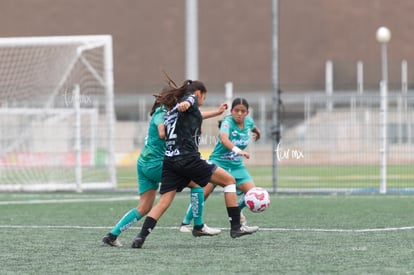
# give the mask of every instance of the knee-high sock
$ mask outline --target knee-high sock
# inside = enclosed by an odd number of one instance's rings
[[[142,218],[141,214],[135,209],[137,208],[133,208],[122,217],[118,222],[112,229],[110,233],[117,236],[121,234],[121,233],[129,228]]]
[[[141,230],[138,235],[139,236],[146,238],[153,230],[155,228],[157,221],[151,217],[149,216],[147,216],[142,226]]]
[[[194,226],[199,226],[203,225],[203,219],[202,214],[203,216],[204,200],[204,191],[202,187],[193,187],[195,188],[191,188],[191,201],[192,211],[194,219]]]
[[[233,229],[237,229],[240,228],[240,208],[238,207],[227,207],[228,217],[229,215],[229,220],[231,224],[231,228]]]
[[[186,213],[182,222],[182,224],[190,224],[193,218],[193,212],[191,203],[190,203],[187,209]]]

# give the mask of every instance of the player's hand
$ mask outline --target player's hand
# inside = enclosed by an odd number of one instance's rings
[[[191,104],[187,101],[184,101],[178,104],[178,109],[180,112],[184,112],[190,108]]]
[[[252,136],[255,141],[258,141],[260,138],[261,137],[260,132],[253,132]]]
[[[246,159],[250,159],[250,154],[248,152],[244,151],[240,151],[238,154],[246,158]]]
[[[224,111],[228,109],[228,107],[227,103],[222,103],[217,110],[218,114],[222,114]]]
[[[254,129],[252,131],[254,140],[257,141],[260,139],[261,135],[261,134],[260,130],[256,127],[254,127]]]

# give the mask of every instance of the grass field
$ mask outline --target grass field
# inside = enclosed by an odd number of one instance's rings
[[[278,184],[277,189],[281,191],[286,190],[294,191],[295,190],[312,190],[316,191],[321,190],[348,190],[358,192],[379,192],[380,180],[380,170],[379,166],[369,165],[330,165],[324,166],[317,165],[313,166],[278,166]],[[414,172],[413,165],[388,165],[387,170],[387,186],[391,192],[414,192]],[[257,185],[263,187],[272,188],[272,167],[268,166],[250,166],[248,169]],[[129,168],[117,168],[119,187],[123,187],[136,188],[136,172],[134,167]]]
[[[261,229],[253,235],[235,239],[230,239],[222,194],[217,192],[208,199],[205,209],[205,223],[223,228],[223,233],[214,237],[193,238],[190,234],[179,233],[177,229],[189,201],[189,196],[187,192],[177,196],[171,207],[162,218],[142,249],[133,249],[128,246],[142,225],[142,221],[121,235],[120,240],[124,245],[120,249],[101,245],[101,238],[125,212],[136,205],[137,197],[127,192],[86,193],[0,193],[0,237],[3,241],[0,250],[1,274],[322,274],[414,274],[414,197],[406,195],[272,195],[271,207],[259,215],[244,211],[250,224],[258,225]]]
[[[378,165],[327,165],[287,166],[279,165],[277,172],[278,176],[277,191],[284,192],[333,192],[378,193],[381,179],[380,176],[380,169]],[[58,181],[62,178],[69,182],[75,182],[75,169],[68,167],[64,169],[39,168],[21,169],[8,169],[0,174],[0,186],[12,185],[32,182],[37,183]],[[414,170],[412,164],[403,164],[399,165],[387,165],[387,188],[390,193],[414,193]],[[272,167],[268,166],[249,166],[248,169],[257,185],[266,188],[273,189],[272,180]],[[131,188],[136,189],[137,185],[137,177],[135,167],[117,167],[117,178],[118,188]],[[83,176],[83,182],[100,182],[107,181],[109,177],[108,171],[102,168],[84,168],[82,172]]]

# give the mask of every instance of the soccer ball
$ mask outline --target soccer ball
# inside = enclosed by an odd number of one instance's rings
[[[262,212],[270,205],[270,197],[268,192],[264,188],[258,187],[254,187],[247,192],[244,197],[245,205],[246,203],[247,208],[253,212],[257,213]]]

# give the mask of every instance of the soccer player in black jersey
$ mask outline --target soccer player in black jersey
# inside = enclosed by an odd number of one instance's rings
[[[162,178],[159,201],[151,210],[147,216],[138,235],[133,239],[132,248],[141,248],[146,238],[154,228],[158,220],[169,207],[175,196],[176,192],[180,192],[186,187],[195,188],[204,187],[209,181],[223,187],[225,202],[231,226],[230,236],[234,238],[253,233],[258,229],[246,227],[242,227],[240,223],[240,211],[237,200],[235,181],[234,177],[218,166],[202,159],[198,150],[198,145],[201,132],[202,116],[199,108],[205,100],[207,91],[203,83],[199,81],[186,80],[180,88],[175,86],[168,92],[163,92],[157,96],[157,101],[165,107],[167,111],[165,118],[166,140],[166,150],[163,163]],[[203,233],[203,226],[195,226],[192,233],[195,237],[209,235]],[[199,200],[203,200],[205,196],[201,193]],[[204,203],[199,201],[200,208]],[[170,80],[170,83],[176,84]]]

